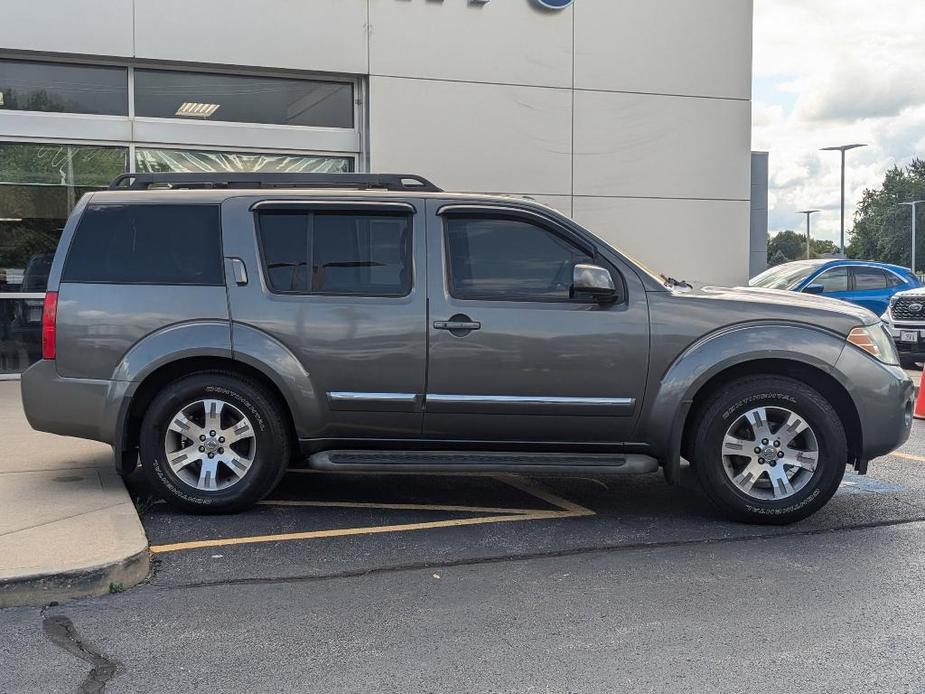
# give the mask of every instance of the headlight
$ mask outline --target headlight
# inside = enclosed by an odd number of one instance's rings
[[[885,364],[899,365],[899,357],[893,339],[882,325],[871,325],[867,326],[854,328],[850,333],[847,339],[848,342],[863,350]]]

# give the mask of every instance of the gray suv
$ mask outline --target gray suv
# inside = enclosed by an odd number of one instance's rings
[[[85,195],[69,218],[51,267],[43,321],[43,358],[22,375],[24,411],[35,429],[110,443],[122,474],[141,464],[156,491],[176,507],[199,512],[231,512],[247,508],[272,491],[293,460],[321,469],[357,470],[636,473],[662,470],[669,483],[678,483],[685,458],[708,495],[727,515],[746,521],[783,524],[808,516],[829,501],[849,464],[863,474],[869,460],[901,445],[911,432],[913,388],[877,315],[846,303],[773,290],[716,288],[694,291],[653,274],[562,215],[538,203],[511,197],[445,193],[420,177],[407,175],[130,174],[116,180],[109,191]]]

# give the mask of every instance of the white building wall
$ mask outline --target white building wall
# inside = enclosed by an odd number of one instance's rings
[[[526,194],[555,206],[652,267],[676,277],[708,283],[743,283],[748,277],[751,44],[752,0],[576,0],[566,11],[544,11],[529,0],[491,0],[483,4],[460,0],[32,0],[7,3],[0,26],[0,49],[81,56],[277,70],[315,71],[368,76],[368,143],[363,143],[370,170],[407,170],[425,175],[447,189]],[[190,124],[200,142],[255,147],[288,147],[294,142],[265,142],[282,134],[255,127],[246,142],[226,143],[221,126]],[[52,136],[64,121],[52,114],[35,120],[36,136]],[[156,140],[158,124],[135,123],[132,137]],[[239,139],[245,129],[230,131]]]
[[[370,161],[372,170],[415,170],[448,189],[531,195],[566,212],[607,240],[658,271],[701,283],[742,283],[748,278],[750,169],[751,0],[579,0],[562,12],[543,11],[527,0],[499,0],[475,7],[464,0],[370,0]]]
[[[363,74],[367,69],[367,0],[133,0],[135,8],[135,57],[148,59],[280,68],[299,70]]]

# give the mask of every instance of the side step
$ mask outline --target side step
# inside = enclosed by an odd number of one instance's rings
[[[463,471],[532,472],[568,473],[578,471],[625,475],[651,473],[658,470],[658,462],[655,458],[640,454],[595,454],[441,451],[383,451],[361,450],[330,450],[313,454],[308,459],[310,467],[323,470],[450,472]]]

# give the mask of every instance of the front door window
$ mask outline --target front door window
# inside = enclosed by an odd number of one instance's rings
[[[447,261],[451,294],[458,299],[479,299],[499,301],[569,301],[574,265],[592,261],[591,256],[561,236],[525,221],[508,219],[464,218],[449,218],[446,223]]]
[[[824,272],[811,282],[814,284],[822,285],[824,294],[828,294],[848,291],[848,273],[845,267],[831,269]]]

